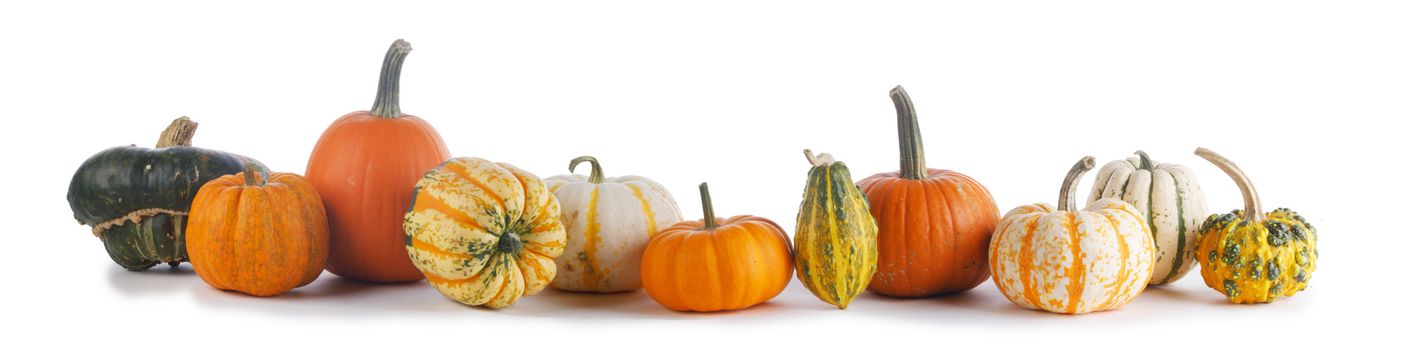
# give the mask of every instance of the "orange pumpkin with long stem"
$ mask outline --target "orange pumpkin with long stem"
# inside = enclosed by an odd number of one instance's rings
[[[789,239],[781,227],[769,219],[748,215],[740,215],[725,219],[715,217],[706,183],[699,186],[704,214],[703,220],[680,222],[664,229],[651,238],[645,249],[641,266],[641,277],[644,290],[657,302],[670,310],[704,312],[742,309],[762,303],[778,295],[789,283],[793,270],[792,254]]]
[[[892,297],[917,297],[970,290],[990,277],[987,254],[992,233],[999,220],[999,210],[987,189],[970,177],[950,170],[930,169],[925,166],[922,142],[912,102],[902,87],[895,87],[890,93],[897,110],[901,165],[901,171],[875,174],[856,183],[869,199],[871,213],[878,224],[878,252],[877,269],[868,290]]]
[[[376,100],[371,110],[350,113],[338,119],[324,132],[311,154],[306,175],[322,197],[329,216],[330,232],[330,253],[327,270],[343,277],[372,282],[408,282],[422,279],[423,275],[408,258],[402,226],[403,215],[412,199],[414,185],[423,174],[451,157],[439,133],[424,120],[401,112],[398,101],[399,77],[403,61],[412,48],[406,41],[396,40],[385,55]]]
[[[259,164],[249,163],[244,172],[215,179],[201,187],[192,204],[186,236],[186,242],[193,267],[202,280],[218,289],[236,291],[256,296],[274,296],[315,281],[323,270],[328,256],[328,225],[320,198],[308,181],[299,175],[287,173],[268,173]]]

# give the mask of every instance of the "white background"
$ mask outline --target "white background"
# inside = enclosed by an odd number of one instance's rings
[[[71,344],[172,349],[290,344],[472,348],[492,346],[702,348],[818,345],[935,348],[1015,346],[1209,348],[1239,344],[1388,344],[1407,324],[1409,225],[1409,118],[1414,112],[1414,11],[1402,1],[1191,1],[1156,4],[1120,1],[790,3],[715,1],[697,5],[537,3],[443,7],[418,2],[203,5],[184,2],[152,2],[0,4],[0,57],[5,239],[0,294],[4,349]],[[795,281],[777,299],[749,310],[714,314],[671,313],[640,292],[604,296],[546,292],[501,311],[462,307],[422,283],[375,287],[329,276],[281,297],[261,299],[209,289],[188,268],[125,272],[110,261],[87,227],[76,224],[63,197],[72,171],[92,153],[116,145],[150,145],[171,119],[186,114],[202,124],[194,144],[253,156],[277,171],[302,172],[313,143],[335,117],[370,106],[384,49],[399,37],[415,46],[403,72],[402,109],[437,126],[453,153],[513,163],[544,177],[564,173],[569,158],[597,155],[609,176],[639,174],[658,179],[677,195],[685,217],[700,218],[695,184],[710,181],[718,214],[756,213],[792,229],[807,166],[801,148],[829,152],[849,164],[856,178],[898,168],[894,111],[886,92],[898,83],[909,89],[920,114],[929,165],[968,173],[989,187],[1002,211],[1030,202],[1054,202],[1063,172],[1084,154],[1106,162],[1145,149],[1159,161],[1183,163],[1196,170],[1214,212],[1240,207],[1238,190],[1221,172],[1190,153],[1200,145],[1231,157],[1252,176],[1268,209],[1292,207],[1318,226],[1322,255],[1309,290],[1269,305],[1230,305],[1192,273],[1174,286],[1150,289],[1123,309],[1076,317],[1021,310],[1003,299],[990,281],[962,295],[899,301],[866,294],[843,312],[817,301]]]

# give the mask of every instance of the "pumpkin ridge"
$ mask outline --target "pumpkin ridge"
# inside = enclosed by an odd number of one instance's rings
[[[631,189],[633,194],[640,204],[640,209],[645,218],[647,233],[651,236],[657,233],[658,231],[655,215],[649,203],[640,188],[630,183],[626,183],[623,185]]]
[[[590,196],[588,200],[586,215],[586,228],[584,232],[585,244],[583,248],[582,257],[586,267],[583,276],[585,284],[589,286],[598,286],[602,280],[601,271],[602,267],[599,266],[597,257],[599,245],[603,239],[599,235],[600,226],[597,217],[598,216],[599,186],[596,184],[591,186]]]
[[[1066,228],[1071,239],[1069,245],[1071,255],[1073,260],[1072,265],[1066,273],[1069,278],[1067,289],[1069,296],[1066,308],[1067,313],[1075,313],[1084,291],[1087,270],[1084,260],[1084,253],[1081,248],[1082,234],[1086,233],[1079,229],[1083,215],[1078,215],[1074,212],[1066,211],[1066,217],[1068,222]]]
[[[1032,279],[1035,255],[1034,247],[1035,233],[1041,217],[1030,217],[1022,219],[1026,221],[1026,232],[1022,238],[1022,244],[1019,250],[1018,257],[1018,272],[1022,286],[1024,300],[1033,308],[1040,308],[1039,292],[1036,288],[1035,283]]]
[[[431,243],[416,237],[408,236],[411,241],[410,246],[421,251],[448,258],[465,259],[471,259],[474,257],[468,254],[452,252],[441,248]]]
[[[1178,181],[1178,176],[1171,176],[1175,187],[1175,197],[1177,202],[1176,206],[1177,214],[1176,220],[1178,224],[1177,231],[1177,247],[1176,251],[1179,256],[1175,256],[1170,270],[1161,283],[1168,283],[1172,282],[1177,278],[1179,271],[1183,268],[1187,258],[1184,253],[1185,252],[1187,236],[1187,221],[1184,214],[1184,189]],[[1158,244],[1157,239],[1155,239],[1155,244]]]
[[[468,229],[487,233],[498,236],[498,234],[484,227],[468,214],[457,209],[440,197],[431,195],[430,194],[419,199],[414,205],[413,211],[429,210],[446,216],[453,221]]]
[[[486,195],[496,202],[501,210],[501,213],[509,213],[506,205],[503,199],[487,185],[481,181],[471,176],[468,169],[462,164],[455,162],[448,162],[442,168],[459,177],[464,181],[483,191]]]
[[[1113,292],[1109,293],[1109,297],[1096,308],[1098,310],[1104,310],[1113,307],[1118,301],[1118,297],[1122,294],[1127,295],[1128,285],[1123,283],[1129,279],[1130,274],[1128,261],[1130,253],[1129,248],[1117,221],[1107,212],[1100,212],[1113,229],[1120,249],[1120,257],[1119,262],[1120,270],[1118,276],[1121,277],[1116,279],[1106,288],[1114,288]]]

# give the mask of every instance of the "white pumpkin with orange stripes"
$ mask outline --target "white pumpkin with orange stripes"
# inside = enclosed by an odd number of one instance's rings
[[[561,220],[567,231],[568,240],[564,253],[555,260],[559,272],[550,285],[555,288],[569,291],[606,293],[636,290],[641,287],[640,266],[644,249],[650,238],[660,230],[682,220],[680,210],[670,193],[660,184],[644,177],[632,176],[605,178],[598,160],[588,155],[571,160],[569,167],[571,172],[581,163],[588,162],[591,167],[590,175],[560,175],[547,178],[546,182],[562,206]]]
[[[404,218],[404,229],[408,253],[413,263],[439,292],[452,299],[467,305],[479,305],[498,309],[513,305],[521,296],[538,294],[555,277],[556,269],[553,259],[561,255],[566,242],[565,230],[559,219],[560,206],[544,182],[535,175],[505,163],[496,163],[477,158],[453,158],[425,174],[416,184],[414,198]]]
[[[1068,314],[1080,314],[1118,308],[1133,300],[1147,286],[1154,262],[1153,241],[1144,219],[1132,205],[1116,199],[1102,199],[1078,211],[1075,204],[1076,184],[1082,174],[1094,167],[1094,157],[1085,157],[1069,171],[1062,186],[1058,208],[1045,204],[1026,205],[1013,209],[1004,216],[990,244],[989,261],[997,287],[1010,301],[1025,308]]]

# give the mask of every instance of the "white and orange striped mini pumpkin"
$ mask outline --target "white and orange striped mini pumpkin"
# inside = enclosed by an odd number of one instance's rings
[[[438,291],[450,298],[467,305],[481,305],[497,309],[512,306],[522,295],[535,295],[544,289],[557,273],[553,259],[564,250],[566,239],[558,202],[541,179],[530,173],[505,163],[494,163],[480,158],[453,158],[425,174],[416,184],[413,201],[404,218],[407,250],[412,262]]]
[[[1080,314],[1118,308],[1133,300],[1147,285],[1154,263],[1153,241],[1142,215],[1132,205],[1116,199],[1101,199],[1081,210],[1075,210],[1075,186],[1080,176],[1094,166],[1094,157],[1085,157],[1070,170],[1062,186],[1059,208],[1055,209],[1045,203],[1016,207],[1004,216],[990,244],[989,261],[997,287],[1010,301],[1025,308],[1068,314]]]
[[[640,266],[644,250],[650,238],[660,230],[682,220],[678,206],[666,188],[654,181],[640,176],[626,176],[605,178],[598,160],[589,155],[570,160],[570,172],[581,162],[590,162],[591,175],[558,175],[547,178],[546,182],[561,204],[562,211],[561,220],[566,228],[568,241],[564,253],[555,260],[558,272],[550,286],[560,290],[604,293],[636,290],[641,287]]]

